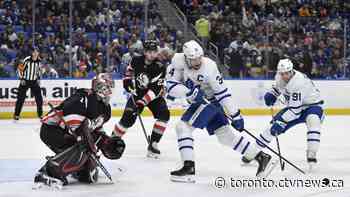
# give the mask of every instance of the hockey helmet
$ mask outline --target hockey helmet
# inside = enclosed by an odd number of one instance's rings
[[[278,64],[277,68],[277,72],[280,73],[284,73],[288,72],[293,71],[293,62],[292,64],[291,60],[287,59],[281,59]]]
[[[155,40],[145,40],[143,44],[143,47],[144,51],[157,51],[158,49],[158,42]]]
[[[189,67],[190,68],[199,69],[200,67],[201,62],[201,58],[204,54],[203,48],[196,42],[196,41],[192,40],[187,42],[183,45],[183,51],[185,58],[186,63]]]
[[[114,80],[112,79],[112,75],[108,73],[101,73],[99,74],[93,78],[92,83],[92,89],[105,104],[108,104],[110,100],[110,98],[112,94],[112,90],[114,87]]]
[[[291,79],[294,74],[293,67],[293,63],[288,59],[281,59],[278,64],[277,68],[277,72],[280,76],[283,81],[287,82]]]
[[[155,40],[146,40],[144,43],[143,48],[144,46],[144,52],[146,64],[150,64],[152,62],[157,58],[158,52],[158,42]]]

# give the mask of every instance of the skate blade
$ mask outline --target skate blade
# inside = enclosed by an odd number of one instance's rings
[[[242,162],[241,160],[241,165],[240,163],[241,167],[258,167],[258,163],[254,161],[252,161],[248,163]]]
[[[49,185],[39,182],[40,183],[34,183],[34,185],[32,187],[33,190],[40,190],[45,188],[48,189],[53,190],[51,189],[56,190],[62,190],[63,186],[63,184],[59,183],[53,183]]]
[[[170,180],[174,182],[190,183],[194,183],[196,182],[195,179],[195,175],[178,176],[177,176],[171,175]]]
[[[258,175],[257,173],[257,178],[266,178],[270,175],[273,170],[277,165],[277,163],[278,163],[276,159],[271,159],[271,160],[266,167],[264,171],[259,173]]]
[[[33,190],[38,190],[42,188],[45,184],[43,183],[34,183],[32,187]]]
[[[160,154],[158,154],[148,151],[147,155],[145,155],[149,158],[158,159],[160,159]]]

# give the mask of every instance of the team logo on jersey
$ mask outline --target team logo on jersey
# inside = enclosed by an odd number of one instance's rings
[[[147,75],[144,73],[140,73],[142,74],[138,75],[136,79],[138,87],[142,89],[146,89],[147,88],[149,83],[149,79]]]

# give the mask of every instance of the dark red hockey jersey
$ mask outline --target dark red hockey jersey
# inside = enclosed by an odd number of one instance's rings
[[[134,56],[131,61],[126,71],[123,81],[124,84],[129,83],[134,80],[136,91],[137,99],[143,99],[147,103],[160,96],[164,88],[164,84],[166,72],[166,65],[162,63],[158,60],[156,60],[146,65],[145,56],[143,55],[139,56]]]
[[[59,106],[55,107],[55,110],[52,110],[42,118],[42,123],[50,125],[56,125],[61,127],[62,129],[69,130],[67,127],[70,127],[70,130],[74,132],[78,128],[79,128],[82,122],[87,118],[91,120],[95,119],[101,115],[104,117],[104,122],[106,122],[110,119],[111,115],[111,106],[104,104],[104,102],[99,100],[97,95],[90,89],[78,89],[75,94],[69,97],[62,102]]]

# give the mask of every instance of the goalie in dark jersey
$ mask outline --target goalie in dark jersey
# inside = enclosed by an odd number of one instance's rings
[[[58,106],[52,109],[43,118],[40,133],[40,138],[56,155],[52,157],[47,157],[47,161],[34,178],[35,187],[39,187],[43,185],[53,186],[54,185],[59,187],[68,184],[67,177],[70,174],[80,182],[93,183],[97,181],[98,175],[97,163],[96,162],[98,149],[100,149],[105,157],[109,159],[119,159],[122,155],[125,148],[125,144],[121,138],[116,136],[112,137],[105,134],[103,130],[103,125],[111,118],[111,109],[109,102],[114,82],[109,74],[101,73],[92,80],[92,89],[78,89],[76,93],[65,100]]]
[[[167,104],[164,98],[164,82],[166,71],[166,64],[162,63],[158,57],[158,43],[154,40],[146,40],[143,44],[143,54],[134,56],[127,68],[123,81],[124,88],[127,92],[131,93],[126,105],[121,119],[115,126],[113,133],[114,135],[122,137],[135,122],[137,117],[137,113],[141,113],[146,106],[147,106],[152,113],[155,121],[150,139],[150,143],[148,147],[148,157],[159,158],[160,152],[157,146],[165,130],[170,117],[169,109],[168,109]]]

